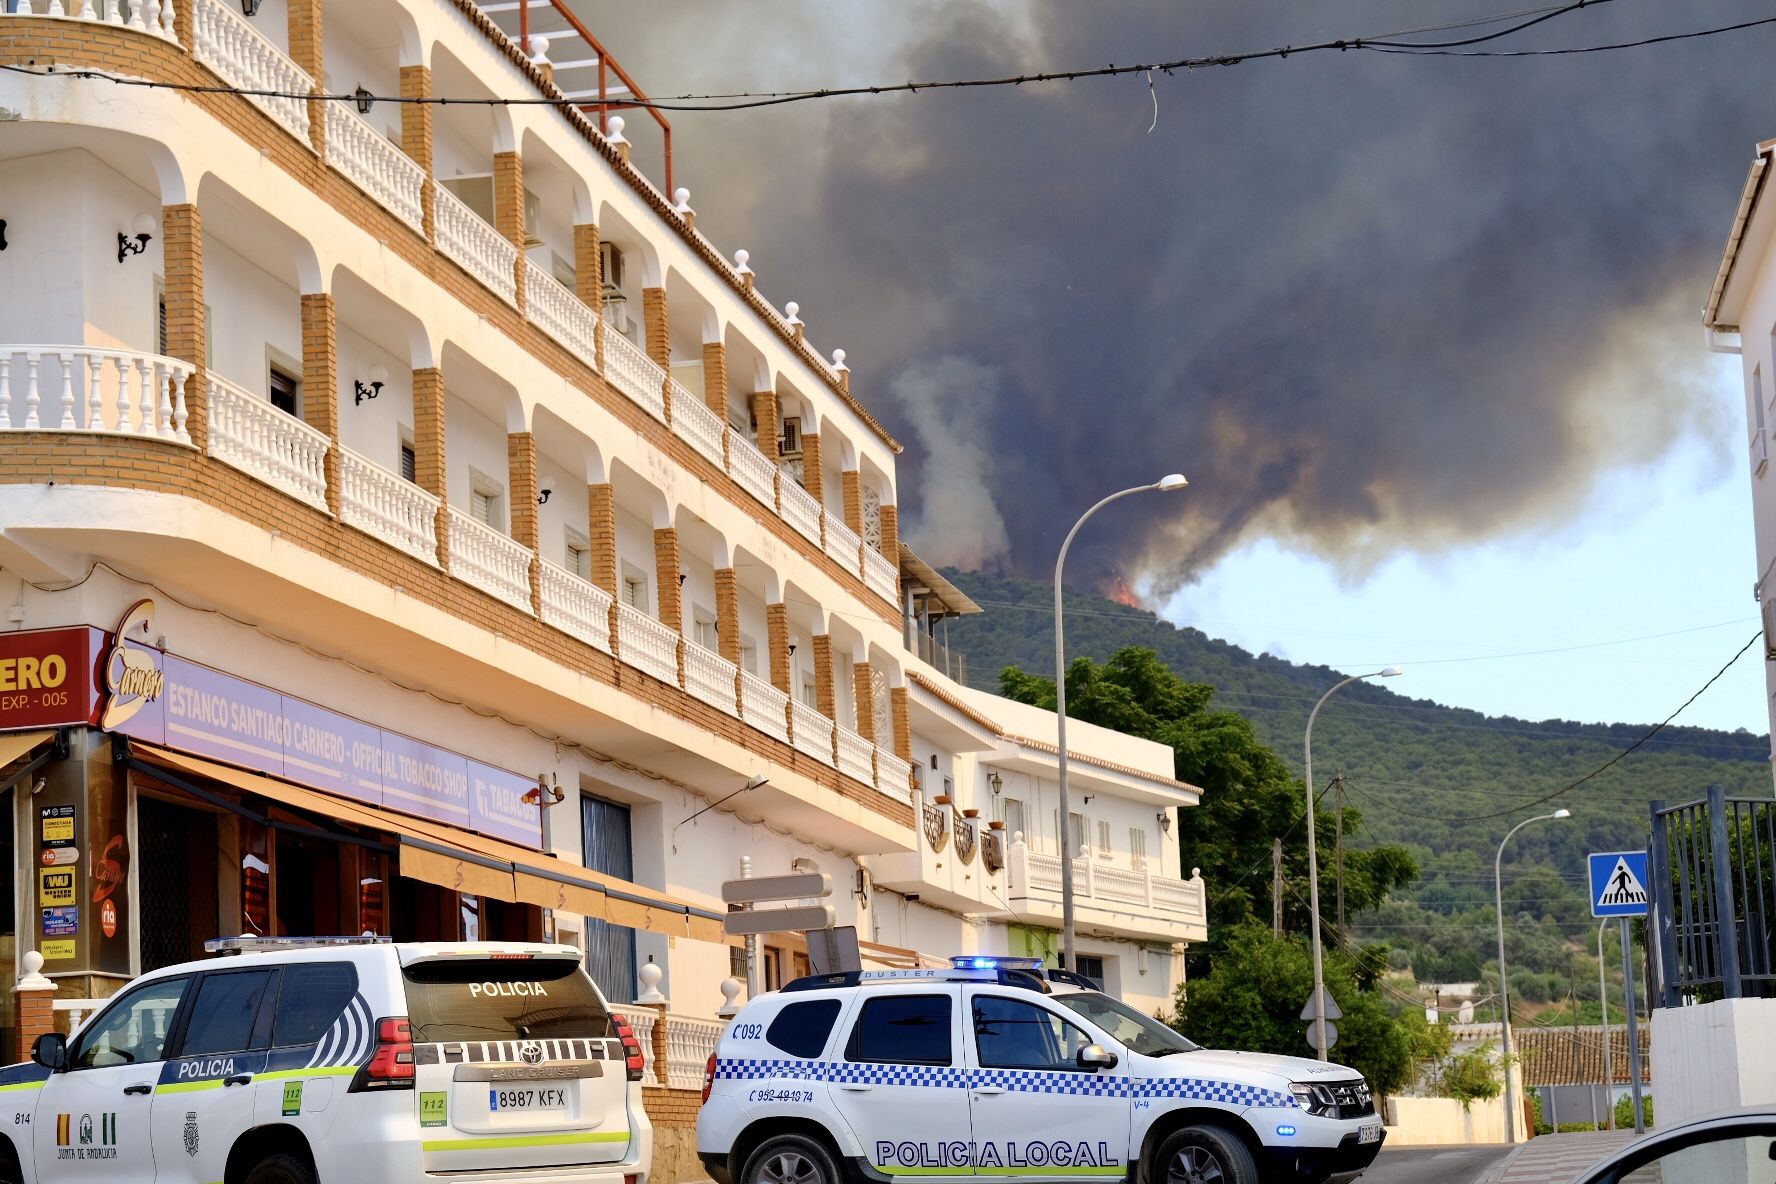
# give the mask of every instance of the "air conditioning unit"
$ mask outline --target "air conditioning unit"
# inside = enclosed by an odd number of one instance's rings
[[[622,336],[631,337],[635,326],[634,321],[628,310],[626,300],[620,296],[613,298],[607,292],[603,304],[603,313],[606,324],[613,330]]]
[[[1761,605],[1763,626],[1764,650],[1766,660],[1776,660],[1776,595],[1763,600]]]
[[[624,254],[622,250],[610,242],[600,242],[600,257],[602,284],[607,293],[620,291],[625,281],[624,268]]]
[[[786,458],[800,456],[803,451],[801,421],[799,417],[792,417],[782,420],[782,431],[779,441],[779,455]]]

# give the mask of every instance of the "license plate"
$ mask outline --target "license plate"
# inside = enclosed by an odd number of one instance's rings
[[[562,1087],[516,1087],[490,1089],[490,1110],[497,1113],[564,1110],[567,1106],[566,1089]]]
[[[1369,1144],[1378,1142],[1382,1139],[1383,1127],[1381,1123],[1364,1124],[1359,1129],[1359,1144]]]

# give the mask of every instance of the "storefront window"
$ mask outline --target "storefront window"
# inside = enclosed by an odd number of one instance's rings
[[[365,935],[386,935],[386,897],[387,889],[385,861],[381,852],[361,852],[358,900],[358,932]]]
[[[459,936],[461,941],[472,942],[480,940],[481,928],[481,901],[477,896],[461,895],[460,900],[461,927]]]
[[[242,933],[250,935],[268,935],[271,929],[270,912],[270,831],[264,824],[243,818],[239,825],[241,859]]]

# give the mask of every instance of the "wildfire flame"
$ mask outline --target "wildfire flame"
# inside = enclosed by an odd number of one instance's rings
[[[1122,605],[1133,608],[1141,607],[1140,601],[1130,589],[1119,574],[1114,574],[1112,579],[1111,585],[1107,593],[1109,598]]]

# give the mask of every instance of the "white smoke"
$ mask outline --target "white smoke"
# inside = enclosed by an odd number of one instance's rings
[[[892,384],[892,391],[917,436],[917,446],[923,454],[922,481],[916,497],[901,496],[901,505],[918,505],[918,518],[907,527],[908,541],[927,562],[978,570],[998,566],[1010,551],[1005,521],[989,490],[993,474],[992,453],[979,442],[994,439],[993,416],[1001,381],[1000,371],[960,356],[946,355],[915,363],[902,371]]]

